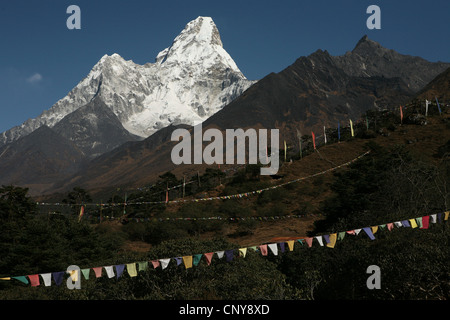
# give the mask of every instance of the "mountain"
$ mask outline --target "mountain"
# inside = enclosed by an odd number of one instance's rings
[[[0,148],[0,185],[7,184],[11,184],[30,187],[35,192],[41,191],[52,185],[56,179],[60,179],[63,174],[72,174],[77,171],[85,158],[83,152],[79,149],[70,141],[60,135],[45,125],[43,125],[30,134]]]
[[[21,125],[0,134],[0,146],[10,143],[32,132],[43,125],[53,128],[68,115],[86,105],[95,98],[111,109],[126,130],[132,134],[145,139],[158,130],[172,124],[197,124],[210,116],[244,92],[254,81],[247,80],[233,60],[224,49],[218,30],[212,19],[208,17],[199,17],[187,24],[169,47],[161,51],[157,56],[154,63],[137,64],[130,60],[126,61],[118,54],[104,55],[84,79],[63,98],[35,119],[29,119]],[[94,142],[99,143],[96,139],[90,146],[86,145],[83,150],[95,149]],[[94,152],[106,151],[108,148],[95,150]],[[102,141],[103,145],[114,146]]]
[[[450,101],[450,67],[440,74],[423,88],[423,89],[418,92],[416,96],[417,99],[423,100],[427,99],[434,102],[436,97],[440,101]]]
[[[122,125],[117,117],[109,107],[96,95],[89,103],[66,116],[53,127],[52,129],[63,137],[71,141],[89,158],[94,158],[128,141],[138,140],[141,138],[129,133]]]
[[[353,50],[341,56],[337,56],[333,58],[337,66],[346,72],[349,76],[366,77],[380,76],[388,78],[399,77],[406,83],[411,90],[416,91],[420,90],[438,74],[450,67],[450,63],[438,62],[430,62],[420,57],[401,54],[391,49],[385,48],[378,43],[369,39],[366,34],[358,42]]]
[[[271,73],[253,85],[237,98],[202,123],[203,130],[214,127],[222,130],[237,128],[276,128],[280,130],[280,145],[283,139],[291,145],[297,146],[297,128],[303,134],[310,135],[312,129],[319,135],[323,130],[324,125],[335,128],[340,120],[342,126],[348,126],[348,120],[352,119],[356,122],[365,111],[375,108],[380,109],[407,103],[413,98],[415,93],[406,75],[414,73],[415,65],[409,65],[410,57],[397,54],[392,54],[397,58],[381,68],[392,71],[398,68],[398,73],[389,78],[390,73],[379,72],[371,76],[352,75],[341,67],[342,59],[331,56],[327,51],[318,50],[308,56],[299,58],[294,63],[278,73]],[[85,170],[79,172],[66,181],[61,181],[56,190],[61,192],[78,184],[92,190],[103,188],[107,185],[112,186],[130,186],[139,187],[155,181],[161,173],[171,170],[174,174],[183,175],[201,170],[203,166],[193,165],[175,166],[171,161],[170,154],[175,142],[170,141],[170,134],[177,127],[169,126],[144,141],[129,143],[100,157],[89,163]],[[364,37],[356,46],[363,48],[367,45],[379,46]],[[441,70],[443,65],[430,63],[431,69]],[[373,53],[375,60],[380,55],[376,49]],[[367,59],[370,60],[371,51],[369,50]],[[352,69],[357,70],[358,61]],[[442,71],[436,71],[435,76]]]

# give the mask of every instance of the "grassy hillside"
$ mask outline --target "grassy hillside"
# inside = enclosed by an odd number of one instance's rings
[[[203,255],[198,265],[188,269],[171,262],[165,270],[149,268],[133,278],[124,273],[121,279],[95,278],[83,279],[81,290],[68,290],[63,286],[32,288],[17,281],[0,281],[1,298],[8,299],[288,299],[448,299],[448,247],[449,243],[448,220],[435,224],[426,230],[404,228],[390,232],[377,232],[375,242],[363,234],[357,237],[346,236],[334,249],[314,245],[310,248],[297,242],[293,251],[264,256],[252,250],[243,258],[236,249],[327,234],[428,215],[449,210],[450,168],[448,157],[450,150],[450,114],[448,106],[442,106],[442,115],[431,109],[428,118],[420,116],[420,106],[410,105],[405,110],[401,121],[397,110],[370,112],[355,124],[355,136],[351,137],[349,128],[341,128],[341,138],[338,142],[336,129],[328,129],[328,144],[313,150],[311,138],[304,137],[302,157],[297,146],[290,146],[287,157],[276,177],[259,176],[256,164],[235,169],[212,167],[200,176],[187,177],[184,198],[180,185],[184,178],[168,172],[150,188],[126,192],[127,204],[122,190],[103,196],[105,207],[88,206],[81,222],[76,221],[81,203],[94,202],[85,190],[76,190],[65,197],[67,206],[37,206],[21,188],[5,187],[1,190],[0,209],[2,219],[0,277],[32,274],[64,270],[71,264],[86,268],[193,255],[236,248],[232,262],[215,257],[209,266]],[[374,264],[381,267],[383,283],[382,290],[367,290],[367,267]],[[205,198],[241,194],[241,198],[198,201]],[[164,203],[167,187],[171,188],[169,201],[182,199],[187,201]],[[371,151],[358,160],[348,163],[367,151]],[[252,190],[272,189],[253,194]]]

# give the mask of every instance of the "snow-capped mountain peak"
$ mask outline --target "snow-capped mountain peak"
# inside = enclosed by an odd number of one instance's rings
[[[83,80],[63,98],[39,116],[7,131],[0,135],[0,146],[16,140],[21,137],[30,133],[42,125],[46,125],[51,128],[66,116],[87,104],[94,98],[99,98],[112,110],[124,127],[131,133],[145,138],[164,126],[183,123],[193,125],[203,121],[233,100],[255,82],[246,79],[233,60],[223,47],[218,29],[210,17],[199,17],[189,22],[168,48],[164,49],[157,55],[155,63],[140,65],[125,59],[116,53],[102,56]]]

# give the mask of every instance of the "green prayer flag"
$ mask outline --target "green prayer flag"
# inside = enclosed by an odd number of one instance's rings
[[[343,240],[345,235],[345,232],[339,232],[338,235],[337,240]]]
[[[29,283],[28,279],[24,276],[18,276],[16,277],[12,277],[12,278],[20,281],[25,284],[28,284]]]
[[[419,228],[422,228],[423,226],[422,221],[422,217],[418,217],[417,219],[416,217],[416,221]]]
[[[138,269],[139,271],[143,271],[147,270],[148,266],[148,261],[144,261],[146,262],[138,262]]]
[[[90,280],[89,279],[90,268],[86,268],[88,269],[82,269],[81,271],[83,275],[86,280]]]
[[[193,256],[193,265],[196,266],[198,265],[201,259],[202,255],[203,254],[197,254]]]

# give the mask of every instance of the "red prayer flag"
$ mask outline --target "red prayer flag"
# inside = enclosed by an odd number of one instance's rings
[[[40,284],[39,279],[39,275],[37,274],[33,275],[28,275],[29,281],[30,279],[31,286],[39,286]]]
[[[204,255],[207,261],[207,264],[210,265],[211,263],[212,257],[214,253],[215,252],[211,252],[209,253],[205,253]]]
[[[423,216],[422,219],[422,225],[421,229],[428,229],[429,225],[429,218],[431,217],[427,216]]]
[[[267,245],[260,245],[259,247],[263,256],[266,256],[268,253],[267,249]]]
[[[312,132],[312,137],[314,149],[316,149],[315,136],[314,132]]]
[[[94,267],[96,268],[92,268],[96,276],[96,278],[98,278],[102,276],[102,267]]]

